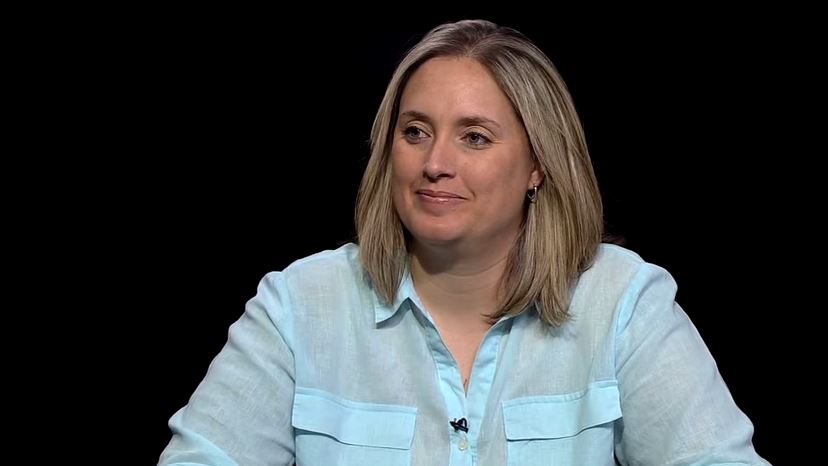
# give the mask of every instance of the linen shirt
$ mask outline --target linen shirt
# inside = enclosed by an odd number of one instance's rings
[[[406,271],[394,303],[383,303],[373,289],[359,261],[359,247],[351,244],[299,260],[283,270],[266,275],[238,321],[230,328],[228,341],[186,406],[169,420],[173,435],[158,464],[199,465],[401,466],[606,465],[701,465],[768,464],[755,453],[751,442],[753,426],[734,402],[696,328],[675,301],[676,284],[666,271],[617,246],[601,245],[593,265],[580,276],[574,287],[570,307],[571,319],[558,328],[542,323],[533,304],[518,315],[501,318],[487,333],[478,347],[466,393],[459,369]],[[450,425],[464,420],[468,431]]]

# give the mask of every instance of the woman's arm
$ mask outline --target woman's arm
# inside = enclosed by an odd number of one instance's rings
[[[621,397],[622,419],[617,428],[616,454],[622,464],[697,465],[762,465],[769,464],[756,454],[752,445],[753,425],[736,405],[719,373],[715,362],[693,324],[675,301],[676,286],[671,276],[664,270],[649,264],[643,264],[620,303],[616,343],[616,367]]]
[[[208,372],[186,406],[172,417],[169,424],[173,434],[171,441],[162,454],[158,465],[186,464],[191,465],[291,465],[294,461],[294,444],[291,417],[294,392],[294,361],[285,333],[289,332],[289,305],[282,274],[272,273],[265,277],[259,285],[257,295],[247,303],[245,314],[230,328],[228,342],[211,364]]]

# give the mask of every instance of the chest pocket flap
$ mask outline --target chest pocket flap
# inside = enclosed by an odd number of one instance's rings
[[[400,449],[411,449],[415,430],[416,408],[405,406],[355,402],[341,398],[321,390],[297,387],[294,400],[292,423],[295,428],[323,434],[334,438],[343,444]]]
[[[583,391],[563,395],[537,396],[507,400],[502,403],[506,436],[508,440],[549,439],[571,437],[576,435],[588,428],[613,421],[621,417],[620,400],[617,381],[603,381],[591,384]]]

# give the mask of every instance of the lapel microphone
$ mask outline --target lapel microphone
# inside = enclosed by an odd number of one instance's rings
[[[468,429],[467,422],[466,418],[462,418],[458,420],[456,419],[455,419],[449,422],[450,424],[454,429],[456,431],[460,430],[466,433],[468,432]]]

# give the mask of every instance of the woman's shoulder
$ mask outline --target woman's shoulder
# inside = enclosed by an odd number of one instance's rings
[[[673,282],[672,278],[666,270],[659,266],[646,261],[636,252],[618,245],[604,243],[600,245],[595,258],[590,267],[584,271],[579,280],[578,287],[599,289],[605,292],[618,293],[629,292],[631,287],[642,286],[655,280],[659,281],[664,280],[669,283]]]
[[[592,267],[596,266],[600,268],[605,267],[626,268],[637,268],[646,263],[638,253],[619,245],[608,243],[600,243]]]
[[[282,272],[289,274],[302,273],[319,269],[325,269],[333,267],[352,267],[354,264],[359,265],[359,256],[358,258],[359,247],[353,243],[347,243],[335,249],[322,251],[300,258],[294,261],[285,268]]]
[[[620,246],[602,243],[591,266],[580,275],[573,291],[570,312],[580,322],[594,326],[601,323],[605,325],[628,316],[631,306],[635,306],[643,294],[649,292],[671,299],[675,296],[676,285],[673,279],[665,269],[644,260],[639,254]]]
[[[619,245],[607,243],[602,243],[599,247],[593,265],[594,269],[608,271],[614,271],[618,272],[627,270],[635,272],[644,269],[651,269],[654,271],[666,272],[667,271],[655,264],[648,262],[637,253],[631,250]]]
[[[359,249],[357,245],[349,243],[334,250],[326,250],[296,260],[282,270],[268,273],[261,282],[259,292],[264,296],[278,296],[283,304],[288,302],[305,310],[317,305],[324,307],[326,303],[339,302],[350,299],[356,299],[364,294],[365,283],[364,274],[359,257]]]
[[[348,281],[349,278],[361,276],[362,268],[359,257],[359,247],[351,242],[332,250],[325,250],[296,260],[279,272],[272,272],[271,274],[281,275],[282,279],[290,282],[319,283]]]

